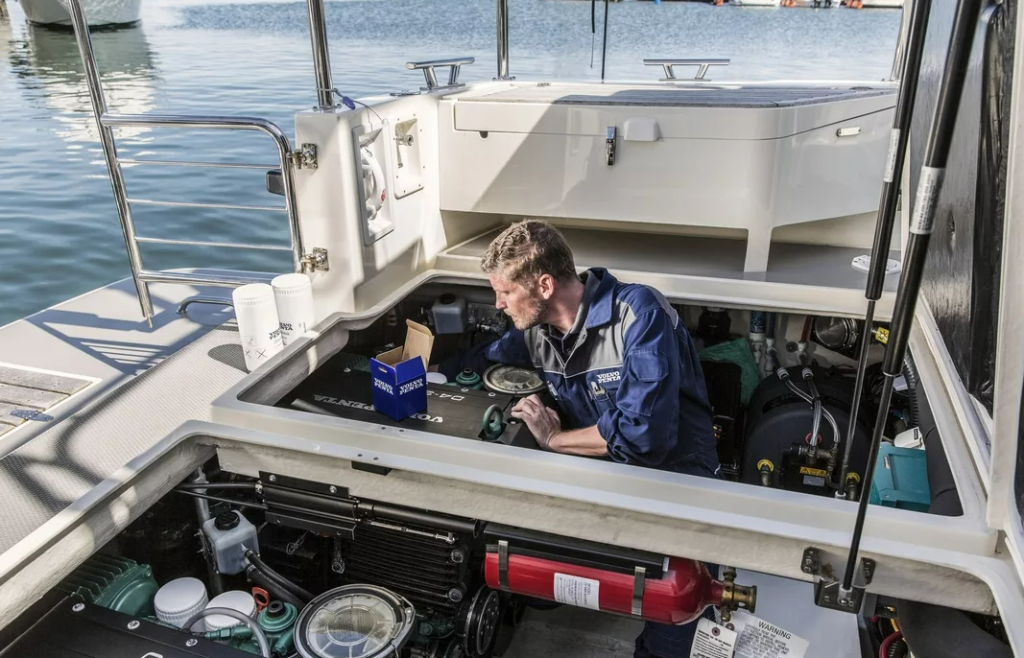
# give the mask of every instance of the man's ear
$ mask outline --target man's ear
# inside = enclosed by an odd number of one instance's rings
[[[543,299],[548,300],[554,295],[555,289],[555,280],[553,276],[545,273],[539,276],[536,284],[539,293]]]

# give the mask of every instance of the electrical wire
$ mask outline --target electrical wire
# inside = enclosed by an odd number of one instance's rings
[[[879,658],[888,658],[888,653],[891,646],[896,642],[902,640],[903,636],[901,632],[897,631],[887,637],[882,643],[879,649]]]

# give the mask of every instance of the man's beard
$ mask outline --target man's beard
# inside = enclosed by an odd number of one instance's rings
[[[531,301],[531,307],[526,311],[524,315],[516,316],[510,316],[517,330],[524,331],[533,327],[543,322],[549,307],[548,301],[542,298],[536,298]]]

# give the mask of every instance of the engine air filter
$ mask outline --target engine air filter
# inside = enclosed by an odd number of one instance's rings
[[[326,592],[312,600],[301,612],[296,623],[295,642],[298,653],[304,658],[374,658],[397,657],[410,635],[415,618],[415,610],[408,600],[386,589],[367,585],[347,585]]]

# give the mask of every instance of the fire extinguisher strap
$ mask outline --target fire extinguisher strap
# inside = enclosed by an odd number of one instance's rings
[[[640,566],[636,566],[634,570],[634,577],[632,603],[631,611],[633,616],[638,617],[642,617],[642,606],[645,589],[646,569]]]
[[[500,589],[506,592],[510,592],[508,571],[509,569],[509,548],[507,540],[498,540],[498,577]]]

